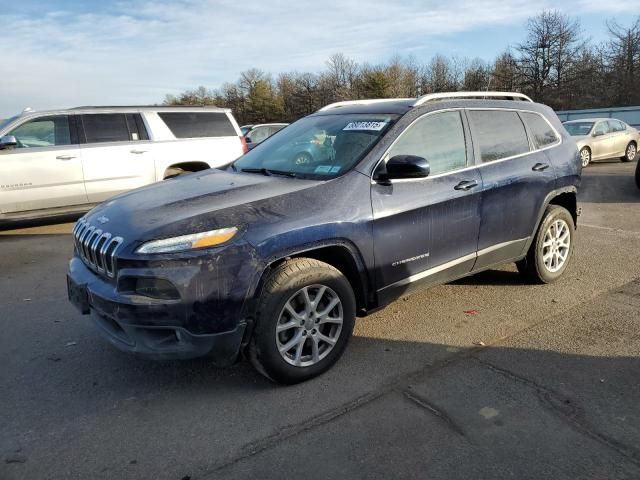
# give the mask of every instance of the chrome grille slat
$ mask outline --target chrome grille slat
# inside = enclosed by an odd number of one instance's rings
[[[121,237],[115,237],[110,233],[91,225],[85,219],[80,219],[74,227],[72,233],[74,237],[74,242],[77,253],[85,264],[94,270],[111,278],[115,277],[115,256],[119,248],[125,240]]]

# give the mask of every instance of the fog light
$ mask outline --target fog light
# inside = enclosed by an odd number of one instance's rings
[[[158,278],[138,278],[136,281],[135,290],[136,294],[156,299],[167,300],[176,300],[180,298],[179,293],[173,284],[166,280]]]

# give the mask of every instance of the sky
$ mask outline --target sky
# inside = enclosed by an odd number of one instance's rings
[[[598,42],[606,37],[605,21],[610,18],[626,25],[640,13],[640,0],[565,0],[561,2],[545,0],[402,0],[342,1],[278,0],[178,0],[167,1],[122,0],[22,0],[2,8],[0,87],[0,118],[18,113],[26,107],[38,109],[87,105],[147,104],[161,102],[167,94],[173,94],[202,85],[213,89],[228,81],[234,82],[242,71],[255,67],[274,74],[286,71],[321,71],[331,53],[341,52],[359,62],[379,63],[395,55],[412,56],[419,62],[426,62],[435,54],[491,60],[509,45],[515,45],[524,39],[526,19],[547,8],[554,8],[579,18],[585,35]]]

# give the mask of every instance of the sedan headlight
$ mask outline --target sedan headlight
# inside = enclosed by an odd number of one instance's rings
[[[204,232],[185,235],[164,239],[150,241],[145,243],[136,250],[136,253],[144,254],[169,253],[180,252],[219,245],[229,241],[235,236],[238,230],[235,226],[230,228],[225,228]]]

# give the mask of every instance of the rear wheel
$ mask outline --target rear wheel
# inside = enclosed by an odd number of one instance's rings
[[[318,376],[335,364],[342,354],[352,333],[355,319],[355,298],[351,286],[342,273],[330,265],[313,259],[296,258],[284,262],[269,275],[259,302],[255,331],[249,347],[249,355],[253,364],[260,373],[277,382],[289,384],[297,383]]]
[[[580,151],[580,156],[581,164],[583,168],[587,167],[590,164],[591,160],[591,152],[589,148],[587,147],[583,147]]]
[[[556,280],[563,274],[567,267],[573,251],[575,226],[574,221],[569,211],[559,205],[550,205],[547,209],[527,256],[516,264],[520,273],[530,280],[536,283],[550,283]]]
[[[620,159],[624,162],[630,162],[634,160],[635,160],[637,152],[637,147],[635,143],[634,142],[630,142],[627,146],[625,150],[625,155]]]

